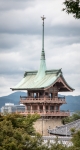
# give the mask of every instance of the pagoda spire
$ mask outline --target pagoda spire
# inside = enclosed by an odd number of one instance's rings
[[[44,51],[44,19],[46,19],[43,14],[43,17],[41,17],[43,21],[42,26],[42,51]]]
[[[46,19],[43,14],[43,17],[41,17],[43,21],[42,24],[42,50],[41,55],[41,59],[45,60],[45,56],[44,47],[44,19]]]
[[[44,19],[46,19],[44,16],[44,14],[42,18],[41,16],[43,22],[42,23],[42,48],[41,55],[40,66],[37,73],[36,78],[36,80],[40,80],[41,79],[45,76],[46,66],[45,58],[44,45]]]

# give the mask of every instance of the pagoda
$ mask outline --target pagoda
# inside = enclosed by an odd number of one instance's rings
[[[24,74],[24,76],[20,83],[15,86],[16,87],[10,88],[13,90],[26,90],[27,92],[27,96],[25,97],[21,97],[20,95],[20,103],[25,105],[26,107],[24,114],[24,115],[37,113],[40,114],[41,118],[43,118],[47,120],[45,127],[43,128],[46,128],[46,131],[49,126],[52,126],[52,122],[51,121],[49,122],[48,120],[54,120],[55,118],[59,119],[63,117],[69,116],[70,114],[69,112],[61,111],[60,108],[61,105],[66,103],[65,97],[58,97],[58,92],[67,92],[71,91],[71,93],[74,89],[69,86],[65,80],[62,73],[62,70],[60,69],[47,70],[46,67],[45,57],[44,44],[44,21],[45,17],[43,15],[42,20],[42,48],[41,55],[40,66],[38,70],[39,71],[26,71]],[[40,130],[42,130],[41,132],[43,133],[43,129]],[[38,126],[40,123],[39,121],[39,123]],[[55,126],[57,125],[56,123]],[[48,125],[46,124],[48,123]],[[41,126],[43,126],[42,124]],[[47,128],[46,126],[47,125]]]

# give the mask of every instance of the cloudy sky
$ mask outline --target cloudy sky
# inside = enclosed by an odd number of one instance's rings
[[[62,8],[64,8],[63,1],[65,0],[0,0],[0,96],[8,95],[9,94],[13,92],[9,89],[12,87],[16,85],[23,77],[24,72],[26,71],[33,70],[37,70],[39,67],[40,61],[40,57],[42,46],[42,23],[41,16],[45,15],[46,19],[45,20],[45,45],[44,43],[46,57],[46,61],[47,69],[58,69],[62,68],[62,70],[64,77],[70,86],[76,90],[74,92],[66,93],[66,95],[80,95],[80,20],[75,19],[71,16],[73,15],[67,15],[64,11],[63,13]]]

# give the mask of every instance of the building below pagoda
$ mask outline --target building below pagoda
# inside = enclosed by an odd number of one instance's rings
[[[37,113],[40,114],[41,118],[41,120],[38,120],[38,122],[35,127],[39,132],[45,135],[47,133],[47,129],[50,127],[53,128],[54,126],[61,125],[61,118],[69,116],[70,114],[69,112],[61,111],[60,108],[61,105],[66,103],[65,97],[58,97],[58,92],[67,92],[75,90],[73,89],[68,85],[63,76],[62,71],[61,69],[57,69],[49,70],[46,69],[45,55],[44,46],[44,15],[42,18],[43,22],[42,27],[42,48],[40,64],[38,71],[26,71],[24,74],[24,76],[20,83],[13,88],[10,89],[15,90],[26,90],[27,92],[27,96],[25,97],[20,97],[20,103],[25,105],[26,107],[26,109],[23,114],[25,114],[24,115]],[[59,123],[58,121],[59,119]]]

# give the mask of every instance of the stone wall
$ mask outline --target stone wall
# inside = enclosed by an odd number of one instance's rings
[[[50,144],[54,144],[56,142],[56,138],[59,144],[63,144],[63,145],[68,147],[73,145],[72,141],[71,143],[71,138],[73,137],[61,136],[62,137],[58,136],[59,137],[53,136],[42,136],[44,144],[46,144],[49,140]]]
[[[61,120],[60,118],[56,118],[52,119],[38,119],[34,124],[34,126],[37,132],[41,133],[40,134],[44,133],[42,134],[46,136],[49,135],[48,130],[47,129],[51,128],[51,129],[56,127],[57,126],[61,126],[62,125]]]

